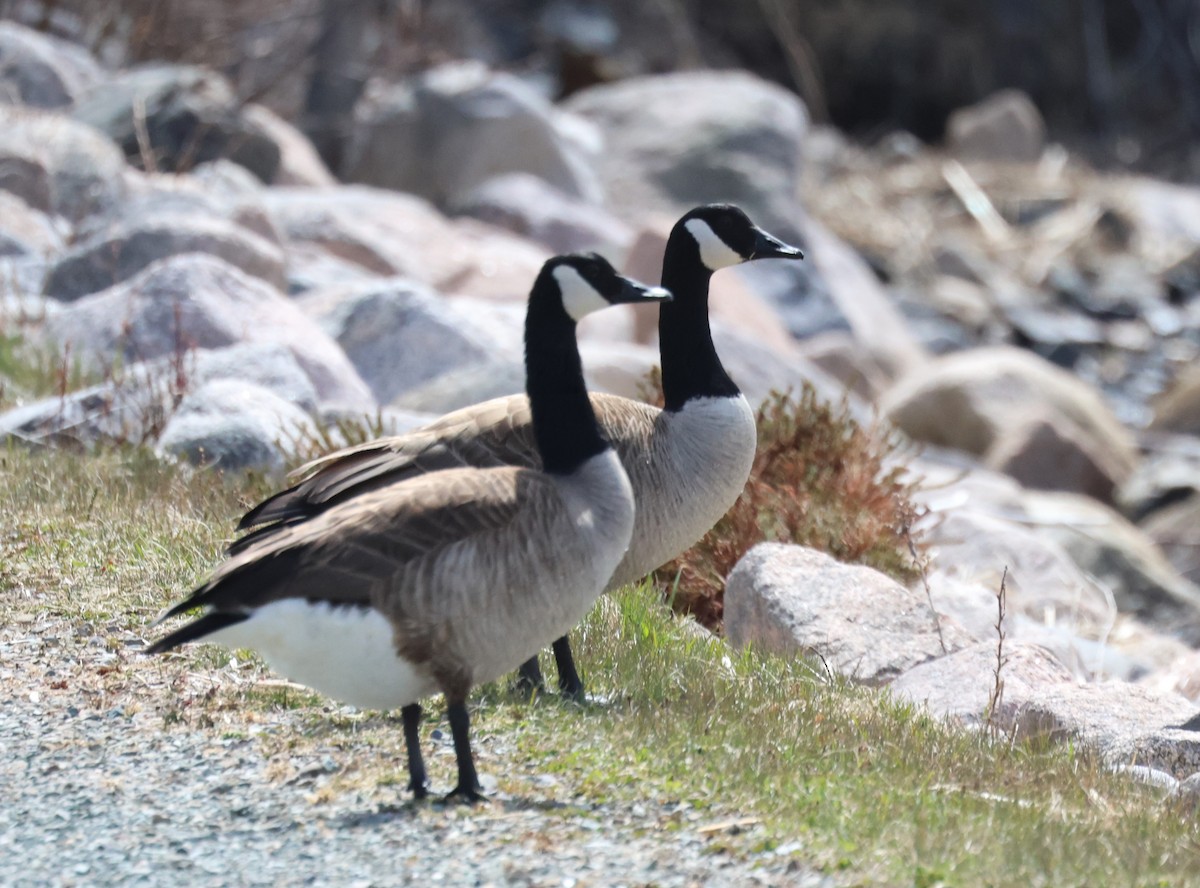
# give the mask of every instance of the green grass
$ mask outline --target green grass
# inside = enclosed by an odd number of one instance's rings
[[[1063,746],[1038,749],[956,732],[877,693],[828,677],[819,664],[730,651],[721,640],[700,636],[658,603],[652,590],[639,587],[598,606],[577,635],[576,649],[588,686],[604,703],[578,707],[549,699],[528,704],[495,684],[476,692],[475,728],[482,772],[497,777],[500,791],[537,805],[539,795],[569,802],[560,815],[569,818],[609,800],[687,803],[702,819],[666,818],[664,828],[686,829],[731,817],[760,817],[762,826],[741,836],[715,834],[711,845],[741,854],[782,847],[849,884],[946,885],[1174,885],[1200,881],[1200,823],[1164,803],[1155,793],[1108,774],[1092,759]],[[145,633],[154,613],[192,587],[217,563],[222,538],[245,505],[265,491],[255,479],[234,482],[167,467],[137,450],[92,456],[0,450],[0,624],[55,617],[87,621],[107,633]],[[256,661],[200,645],[173,659],[130,656],[103,678],[109,690],[161,712],[163,731],[182,725],[228,741],[249,738],[268,756],[323,747],[347,750],[347,767],[321,792],[369,791],[404,800],[402,742],[395,716],[349,714],[311,694],[227,678],[262,674]],[[436,786],[449,785],[452,760],[435,753],[429,763]],[[557,784],[541,790],[530,775],[551,775]],[[446,725],[433,714],[428,732]]]

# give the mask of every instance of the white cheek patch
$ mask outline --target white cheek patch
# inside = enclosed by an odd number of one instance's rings
[[[742,263],[746,259],[726,244],[711,228],[707,223],[700,219],[691,219],[684,225],[698,244],[701,261],[711,271],[715,271]]]
[[[558,284],[565,310],[577,323],[589,314],[609,306],[609,302],[579,274],[577,270],[567,265],[560,265],[554,269],[553,275]]]

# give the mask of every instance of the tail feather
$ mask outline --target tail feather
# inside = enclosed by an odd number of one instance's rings
[[[200,639],[212,633],[245,620],[249,615],[245,613],[219,612],[210,613],[188,623],[146,648],[144,653],[151,654],[163,653],[188,642]]]

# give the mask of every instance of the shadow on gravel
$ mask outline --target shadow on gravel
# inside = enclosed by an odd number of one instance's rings
[[[462,810],[471,810],[481,815],[534,811],[544,813],[578,812],[585,815],[588,810],[576,804],[526,796],[506,796],[492,796],[487,803],[469,809],[460,802],[445,802],[439,799],[420,801],[410,801],[393,805],[381,805],[371,811],[346,812],[323,821],[329,826],[339,829],[375,828],[397,821],[409,821],[417,819],[424,813],[438,813]]]

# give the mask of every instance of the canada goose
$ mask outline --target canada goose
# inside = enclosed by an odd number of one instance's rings
[[[678,220],[669,236],[663,259],[662,284],[677,298],[660,307],[659,328],[664,410],[618,396],[592,393],[592,405],[606,437],[613,443],[629,475],[638,506],[631,546],[605,588],[613,589],[638,580],[700,539],[733,504],[745,486],[755,453],[757,437],[753,410],[723,367],[713,345],[708,314],[709,280],[715,271],[747,261],[765,258],[803,258],[803,253],[759,229],[737,206],[719,204],[696,207]],[[353,498],[411,475],[455,465],[538,465],[528,400],[516,394],[454,411],[422,429],[348,448],[308,464],[313,474],[246,513],[238,527],[244,529],[264,525],[232,545],[231,551]],[[566,636],[554,642],[561,692],[578,698],[583,692]],[[520,668],[523,682],[532,687],[542,686],[536,654]]]
[[[155,654],[197,639],[256,649],[276,671],[337,699],[368,708],[401,708],[411,787],[417,798],[425,795],[426,776],[417,731],[422,712],[418,700],[439,691],[445,695],[458,764],[457,796],[473,801],[481,798],[470,745],[466,696],[473,685],[498,678],[578,622],[599,595],[629,545],[635,506],[626,473],[598,426],[587,395],[574,333],[578,319],[609,304],[670,299],[670,293],[622,278],[601,256],[563,255],[546,262],[532,288],[525,327],[527,388],[534,445],[543,467],[456,468],[417,476],[367,492],[238,548],[193,595],[167,610],[157,622],[201,606],[205,612],[147,648]]]

